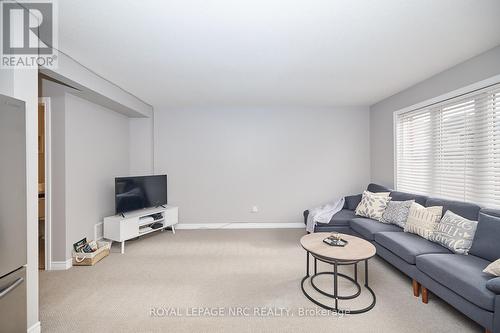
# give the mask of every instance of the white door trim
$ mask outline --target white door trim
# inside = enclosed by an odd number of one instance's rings
[[[38,102],[44,105],[45,117],[44,121],[45,131],[45,203],[45,270],[52,270],[52,258],[51,219],[52,215],[51,204],[51,189],[52,179],[51,156],[51,110],[50,97],[41,97]]]

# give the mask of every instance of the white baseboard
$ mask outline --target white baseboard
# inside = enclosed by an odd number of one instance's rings
[[[175,225],[175,229],[184,229],[188,230],[199,229],[269,229],[292,228],[300,228],[305,229],[305,224],[299,222],[297,223],[198,223],[200,224],[194,223],[183,223]]]
[[[33,325],[27,329],[27,333],[41,333],[41,325],[39,320],[38,322]]]
[[[71,258],[64,261],[52,261],[51,264],[51,270],[66,270],[71,268],[72,266],[72,260]]]

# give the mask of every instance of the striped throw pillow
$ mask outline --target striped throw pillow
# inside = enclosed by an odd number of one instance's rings
[[[433,234],[435,228],[441,219],[443,207],[441,206],[425,207],[417,203],[413,203],[410,208],[404,231],[411,233],[416,234],[424,238],[429,240]]]

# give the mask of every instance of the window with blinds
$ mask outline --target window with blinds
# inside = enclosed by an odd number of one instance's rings
[[[396,115],[396,186],[398,190],[472,202],[488,207],[500,207],[500,83],[488,88],[455,98],[420,109]]]

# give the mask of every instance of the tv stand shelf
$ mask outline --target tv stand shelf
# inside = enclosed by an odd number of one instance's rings
[[[143,222],[139,220],[139,227],[141,227],[147,225],[153,224],[158,222],[162,222],[166,219],[162,218],[161,219],[150,221]]]
[[[171,227],[174,234],[175,234],[175,226],[178,222],[178,207],[167,206],[165,207],[161,207],[145,209],[112,216],[104,218],[104,237],[113,241],[121,242],[121,253],[123,254],[125,250],[125,241],[158,231],[163,231],[166,227]],[[162,227],[141,232],[139,228],[144,227],[155,223],[162,223]],[[146,220],[146,218],[156,214],[161,214],[162,217],[155,220]]]

